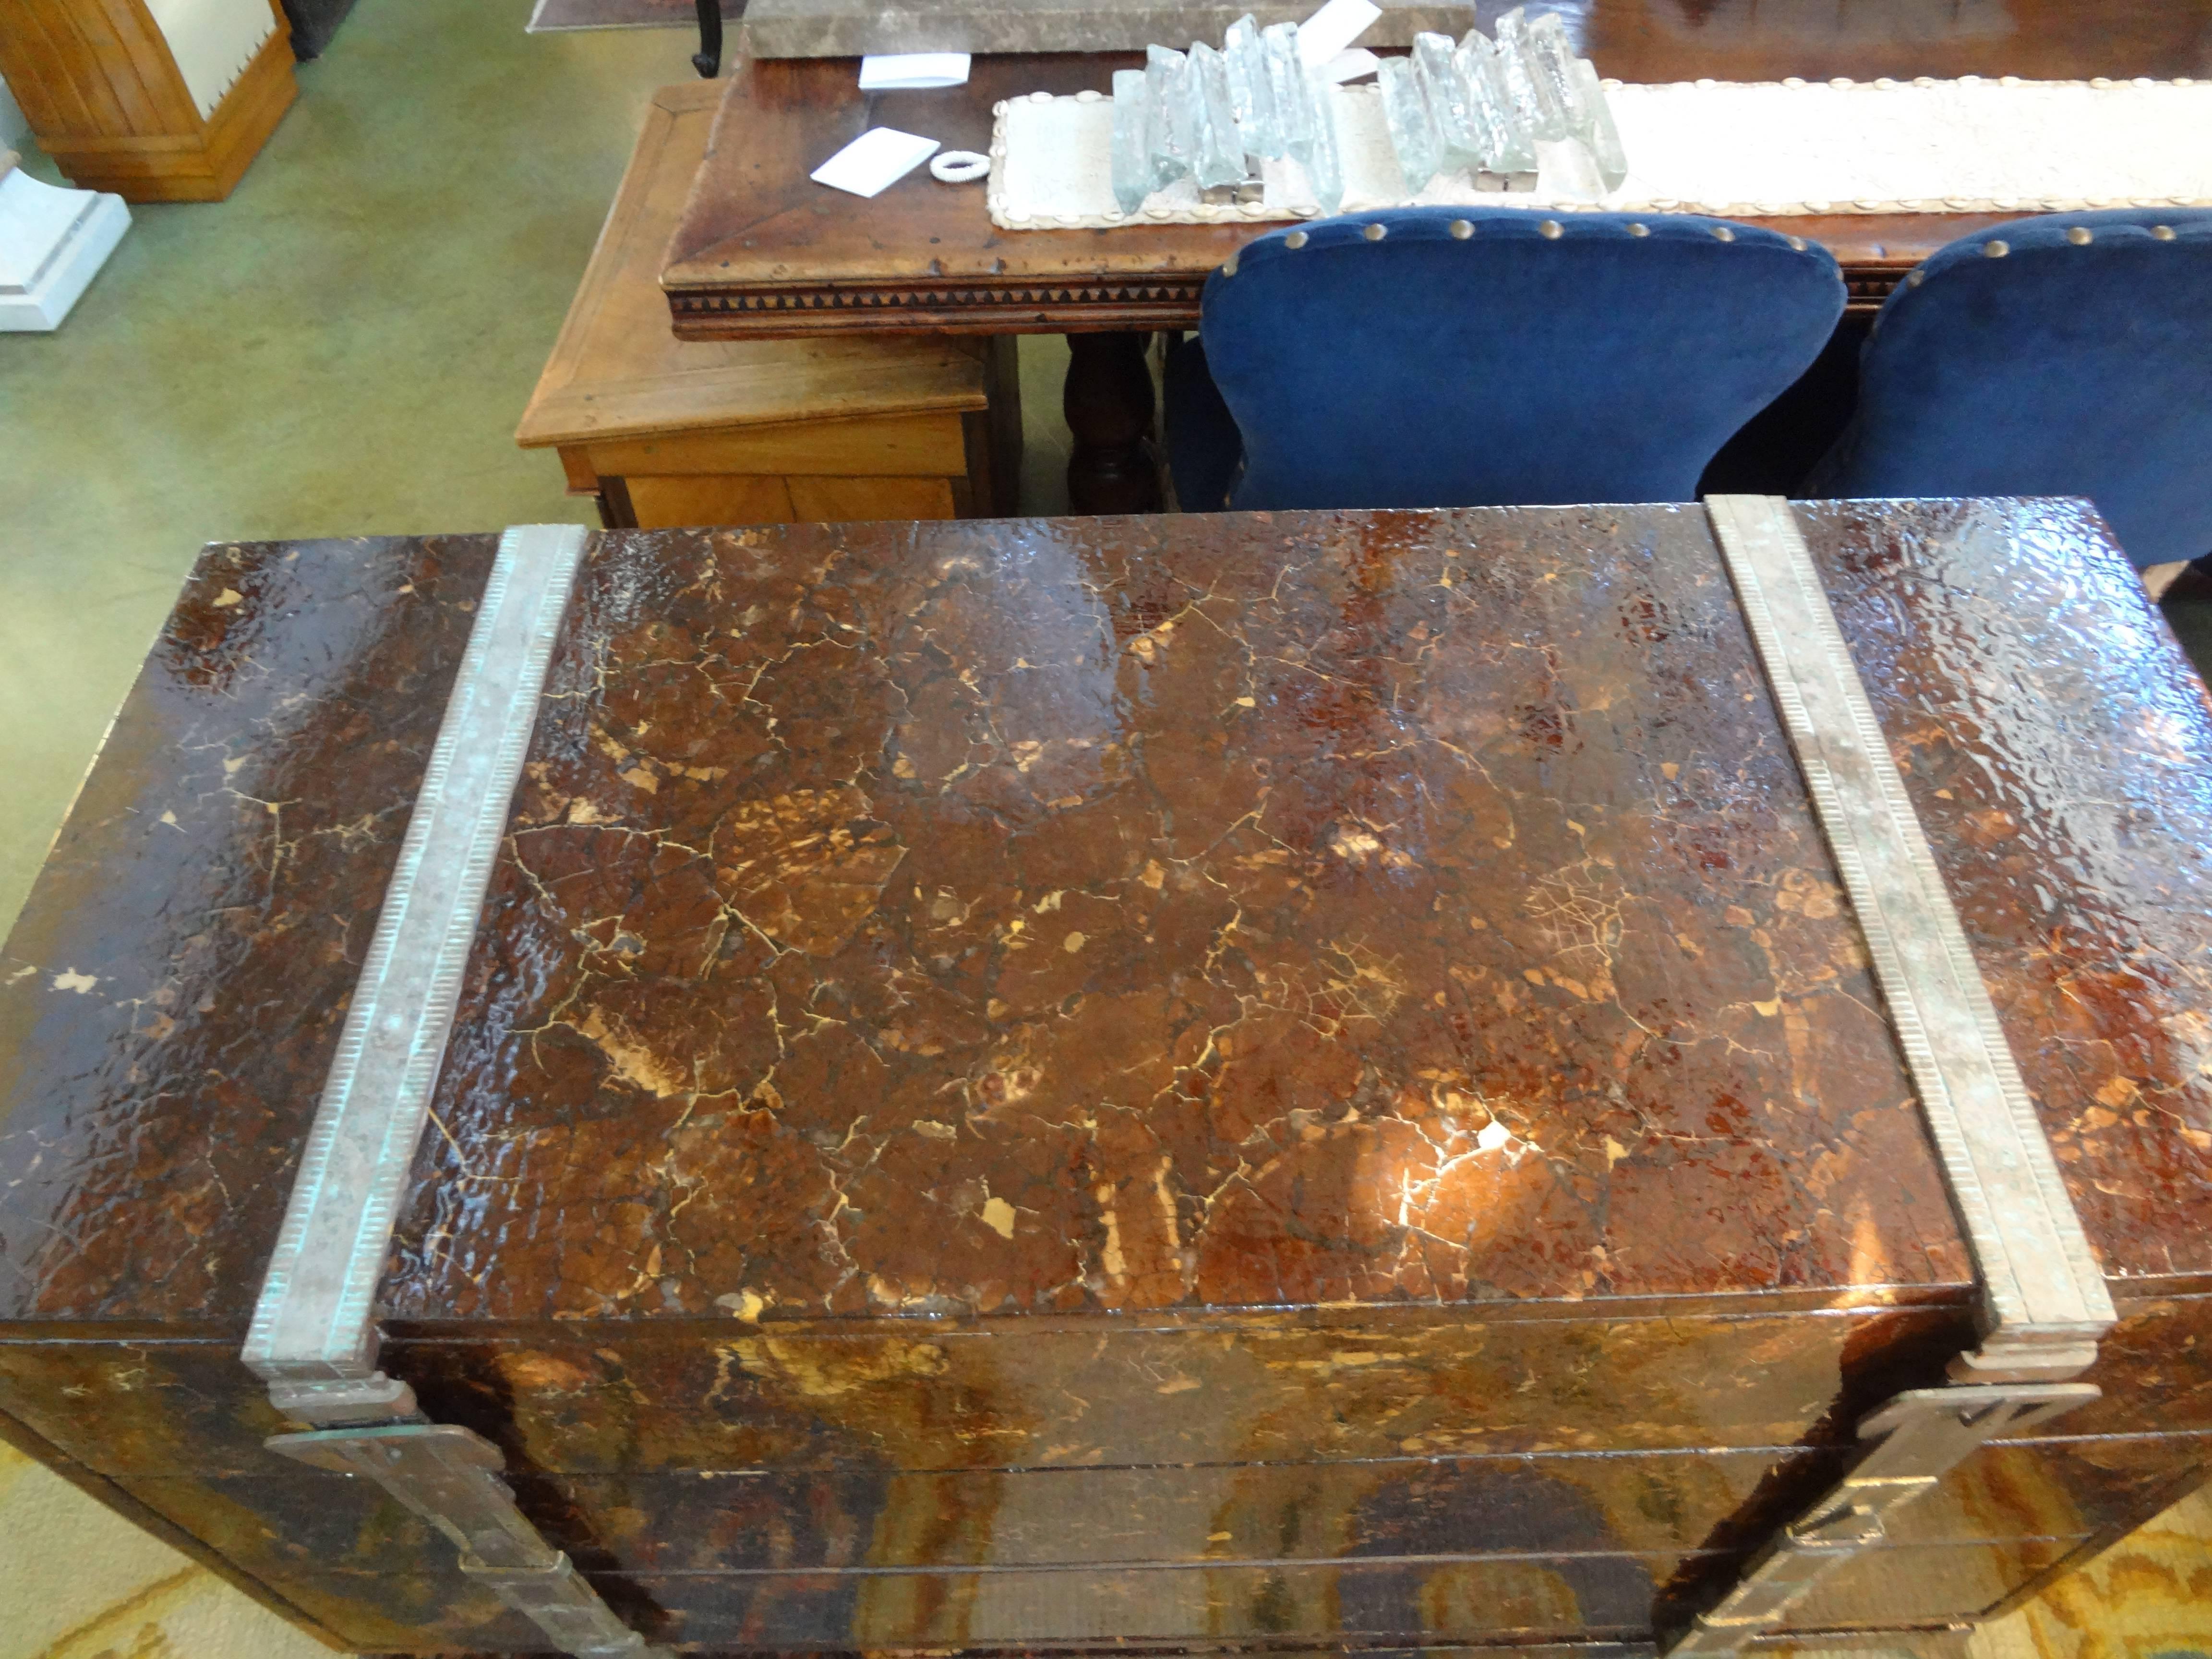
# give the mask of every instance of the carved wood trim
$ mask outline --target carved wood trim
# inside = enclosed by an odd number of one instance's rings
[[[1842,268],[1847,292],[1847,311],[1855,313],[1869,313],[1879,310],[1889,295],[1914,266],[1912,263],[1901,262],[1880,264],[1846,264]]]
[[[856,331],[990,334],[1150,330],[1196,322],[1206,273],[1066,283],[1030,282],[852,283],[669,293],[673,330],[679,338],[793,337]]]
[[[1206,272],[1078,283],[850,283],[672,291],[667,295],[674,334],[682,339],[791,338],[850,332],[929,332],[994,335],[1039,332],[1155,331],[1196,324]],[[1911,262],[1845,264],[1843,269],[1850,313],[1876,311],[1911,268]]]

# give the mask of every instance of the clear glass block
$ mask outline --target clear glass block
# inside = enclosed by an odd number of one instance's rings
[[[1496,174],[1510,174],[1531,171],[1536,165],[1533,136],[1508,92],[1502,62],[1493,44],[1478,30],[1470,30],[1455,53],[1455,64],[1468,93],[1471,107],[1485,132],[1487,147],[1483,161],[1484,170]]]
[[[1497,20],[1496,46],[1504,89],[1517,118],[1535,141],[1556,141],[1570,135],[1566,114],[1554,90],[1541,80],[1532,62],[1522,8],[1516,6]]]
[[[1231,24],[1225,33],[1223,52],[1227,66],[1231,100],[1245,151],[1250,155],[1272,159],[1285,155],[1286,148],[1261,34],[1254,18],[1249,14]]]
[[[1322,215],[1334,216],[1340,210],[1345,186],[1340,149],[1334,118],[1335,88],[1321,78],[1317,70],[1307,68],[1302,73],[1307,102],[1312,111],[1311,155],[1305,166]]]
[[[1589,59],[1576,59],[1573,66],[1579,112],[1584,124],[1579,135],[1589,149],[1607,192],[1620,190],[1626,182],[1630,167],[1600,77]]]
[[[1392,57],[1379,60],[1377,76],[1388,132],[1408,196],[1419,193],[1436,173],[1442,158],[1442,147],[1415,70],[1409,58]]]
[[[1155,185],[1147,143],[1147,127],[1150,116],[1145,70],[1117,70],[1112,76],[1114,111],[1111,156],[1112,185],[1117,206],[1123,214],[1135,214]]]
[[[1233,185],[1246,178],[1243,144],[1238,131],[1225,61],[1221,53],[1202,41],[1191,46],[1187,63],[1193,173],[1202,190]]]
[[[1286,154],[1303,161],[1310,147],[1313,115],[1305,98],[1303,68],[1298,56],[1296,24],[1282,23],[1267,27],[1261,33],[1262,60],[1265,65]]]
[[[1188,152],[1180,130],[1179,106],[1188,68],[1183,53],[1155,45],[1147,47],[1146,76],[1147,111],[1146,149],[1155,190],[1190,172]]]
[[[1563,140],[1545,142],[1540,145],[1540,182],[1549,197],[1559,201],[1598,202],[1606,190],[1595,161],[1585,142],[1577,136]]]
[[[1322,212],[1336,212],[1345,200],[1345,163],[1336,143],[1336,122],[1329,100],[1329,88],[1298,54],[1298,23],[1276,22],[1261,29],[1261,47],[1267,55],[1267,82],[1274,90],[1274,112],[1283,124],[1283,147],[1304,171]]]
[[[1486,131],[1477,119],[1471,98],[1455,68],[1454,44],[1447,35],[1423,32],[1415,35],[1411,61],[1440,145],[1440,169],[1479,171],[1491,147]]]
[[[1297,25],[1285,23],[1269,26],[1261,32],[1261,47],[1287,155],[1304,170],[1323,213],[1334,215],[1340,207],[1344,186],[1340,155],[1329,95],[1332,90],[1300,58]]]
[[[1577,60],[1574,44],[1562,19],[1553,12],[1520,25],[1522,52],[1534,76],[1540,94],[1556,105],[1571,131],[1577,129],[1577,107],[1580,101],[1573,66]]]

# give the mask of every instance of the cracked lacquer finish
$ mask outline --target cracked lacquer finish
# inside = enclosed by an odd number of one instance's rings
[[[709,1650],[1093,1643],[1108,1635],[1298,1646],[1638,1637],[1708,1602],[1764,1534],[1830,1481],[1854,1417],[1972,1343],[1967,1265],[1851,925],[1700,513],[1643,507],[773,530],[602,538],[571,611],[383,1297],[386,1361],[436,1416],[492,1438],[526,1511],[639,1629]],[[9,1064],[0,1139],[0,1406],[9,1431],[132,1512],[164,1518],[295,1614],[364,1649],[514,1651],[536,1638],[458,1575],[442,1543],[378,1493],[268,1456],[273,1413],[235,1356],[296,1155],[493,548],[478,538],[212,550],[194,577],[12,940],[0,996]],[[2201,1293],[2202,987],[2207,720],[2198,691],[2090,520],[2049,503],[1809,508],[1811,540],[2122,1306],[2096,1376],[2109,1392],[2049,1438],[1987,1449],[1805,1620],[1875,1626],[1974,1613],[2159,1507],[2207,1460],[2212,1299]]]
[[[2117,1296],[2133,1280],[2212,1273],[2212,729],[2203,688],[2127,573],[2081,551],[2102,539],[2102,527],[2081,502],[1921,504],[1907,514],[1865,506],[1806,508],[1806,529],[1876,708],[1924,821],[2072,1196]]]
[[[204,554],[145,665],[0,960],[0,1328],[13,1320],[234,1323],[243,1330],[349,997],[489,563],[494,538],[215,546]]]
[[[493,891],[386,1302],[399,1318],[975,1314],[1386,1304],[1960,1284],[1966,1267],[1874,989],[1698,513],[1215,519],[1200,538],[1133,522],[1007,526],[950,537],[871,527],[662,536],[609,545],[585,572]]]

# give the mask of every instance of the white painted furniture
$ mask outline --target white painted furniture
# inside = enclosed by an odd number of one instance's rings
[[[131,221],[120,196],[49,185],[21,170],[12,152],[0,151],[0,331],[47,331],[58,327],[113,250]]]

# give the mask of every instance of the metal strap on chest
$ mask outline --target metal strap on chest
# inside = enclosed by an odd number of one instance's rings
[[[1981,1346],[1952,1362],[1953,1386],[1903,1392],[1860,1422],[1863,1450],[1844,1479],[1756,1557],[1732,1591],[1668,1649],[1675,1656],[1734,1652],[1774,1627],[1827,1571],[1883,1539],[1887,1517],[1935,1488],[1942,1475],[1995,1436],[2023,1431],[2099,1395],[2096,1386],[2065,1381],[2088,1367],[2115,1312],[1948,894],[1793,514],[1778,497],[1712,496],[1706,507],[1778,708],[1860,926],[1978,1273]]]
[[[371,1480],[455,1543],[462,1571],[537,1623],[562,1651],[594,1659],[652,1653],[520,1511],[499,1474],[499,1449],[466,1428],[431,1423],[407,1386],[377,1371],[374,1298],[441,1067],[486,890],[532,732],[552,650],[586,542],[580,527],[537,525],[507,530],[484,591],[315,1118],[242,1356],[287,1417],[317,1427],[270,1438],[270,1449],[311,1466]]]

